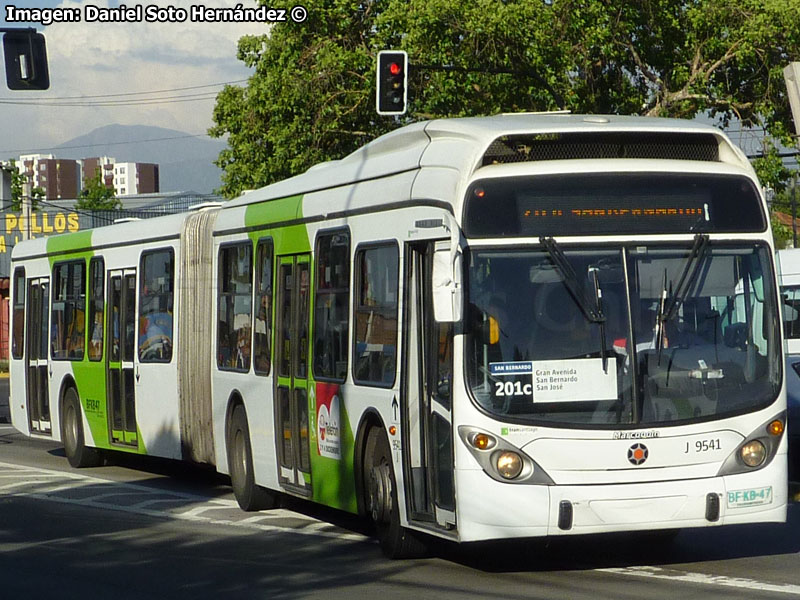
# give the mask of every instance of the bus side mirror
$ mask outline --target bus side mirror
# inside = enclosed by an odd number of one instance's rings
[[[442,248],[437,247],[433,255],[432,276],[432,289],[434,316],[435,320],[440,323],[453,323],[462,321],[463,301],[463,288],[461,284],[461,272],[462,254],[458,251],[452,259],[449,242]]]
[[[5,60],[6,79],[8,88],[12,90],[45,90],[49,88],[49,75],[44,35],[32,29],[21,29],[6,32],[3,37],[3,45]]]

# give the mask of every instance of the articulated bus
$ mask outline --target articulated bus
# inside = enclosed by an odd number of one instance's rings
[[[23,434],[62,442],[72,466],[98,465],[113,450],[209,464],[230,477],[236,499],[245,511],[273,507],[285,494],[371,518],[385,553],[393,557],[418,554],[432,536],[459,542],[622,531],[659,531],[785,520],[787,507],[786,414],[780,310],[767,208],[755,175],[744,155],[717,129],[687,121],[557,114],[517,114],[416,123],[387,134],[348,156],[212,208],[21,243],[12,252],[12,422]]]

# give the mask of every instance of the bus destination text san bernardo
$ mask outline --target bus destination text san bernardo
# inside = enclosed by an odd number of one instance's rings
[[[108,23],[113,22],[127,23],[150,22],[164,23],[203,22],[207,23],[222,22],[283,22],[289,20],[300,21],[305,19],[305,8],[296,5],[291,11],[263,6],[245,8],[240,2],[234,8],[211,8],[200,4],[191,6],[187,9],[173,6],[143,5],[128,6],[121,4],[117,7],[99,7],[91,4],[83,7],[33,8],[19,8],[13,5],[5,5],[5,18],[8,23],[23,22],[33,22],[47,26],[55,23],[88,22]]]

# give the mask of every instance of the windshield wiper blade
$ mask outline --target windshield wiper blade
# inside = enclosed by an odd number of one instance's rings
[[[667,271],[664,272],[664,280],[655,323],[655,341],[656,355],[659,362],[663,343],[665,324],[676,316],[678,310],[685,300],[702,266],[709,247],[709,236],[705,234],[697,234],[675,290],[667,291]]]
[[[589,296],[586,289],[582,284],[571,264],[553,238],[541,236],[539,240],[546,250],[551,259],[560,273],[565,284],[579,307],[589,321],[595,323],[601,323],[605,321],[605,316],[598,302]]]
[[[661,319],[665,322],[671,320],[685,300],[692,285],[703,263],[708,250],[709,236],[706,234],[696,234],[694,243],[677,285],[667,305],[666,305]]]
[[[600,352],[603,370],[607,373],[607,362],[605,332],[605,324],[606,318],[602,309],[601,298],[597,269],[592,272],[594,283],[593,289],[594,297],[590,296],[586,288],[581,282],[573,267],[561,249],[552,237],[541,236],[539,240],[546,250],[549,256],[560,273],[563,281],[578,306],[590,323],[597,323],[600,327],[600,341],[601,345]]]
[[[599,283],[599,268],[589,266],[589,271],[593,279],[593,288],[597,310],[602,314],[602,292]],[[607,374],[606,330],[605,318],[603,321],[599,322],[600,332],[600,344],[601,342],[600,353],[603,369]]]

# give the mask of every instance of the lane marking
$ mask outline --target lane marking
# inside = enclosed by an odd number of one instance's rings
[[[224,525],[256,530],[269,533],[285,533],[321,537],[336,541],[359,542],[372,541],[366,536],[345,531],[321,531],[319,527],[336,527],[312,517],[284,509],[278,509],[239,520],[221,519],[205,516],[201,514],[213,510],[238,508],[238,504],[232,500],[211,498],[180,492],[172,492],[134,484],[119,482],[67,471],[63,472],[26,466],[22,467],[9,463],[0,462],[0,467],[17,471],[23,476],[30,477],[36,473],[48,477],[50,481],[31,480],[0,486],[0,490],[34,484],[58,484],[51,478],[58,477],[73,480],[73,485],[55,485],[51,488],[14,492],[15,496],[46,500],[72,505],[119,511],[154,517]],[[91,485],[112,486],[138,494],[163,495],[168,497],[142,501],[130,506],[117,505],[95,501],[121,492],[105,492],[86,498],[71,498],[55,495],[55,491],[65,491]],[[298,528],[257,522],[258,517],[271,521],[281,518],[299,519],[307,523]],[[147,507],[160,503],[171,503],[182,502],[188,505],[185,510],[154,510]],[[195,505],[203,502],[202,506]]]
[[[41,473],[29,472],[21,472],[18,474],[8,474],[4,473],[0,474],[0,479],[5,478],[13,478],[18,479],[26,477],[36,478],[43,477],[49,477],[56,478],[59,476],[55,474],[50,475]]]
[[[724,576],[664,569],[650,566],[598,569],[594,571],[636,577],[660,579],[686,583],[745,589],[762,592],[769,592],[800,596],[800,586],[791,584],[778,584],[768,583],[746,578],[736,578]]]

